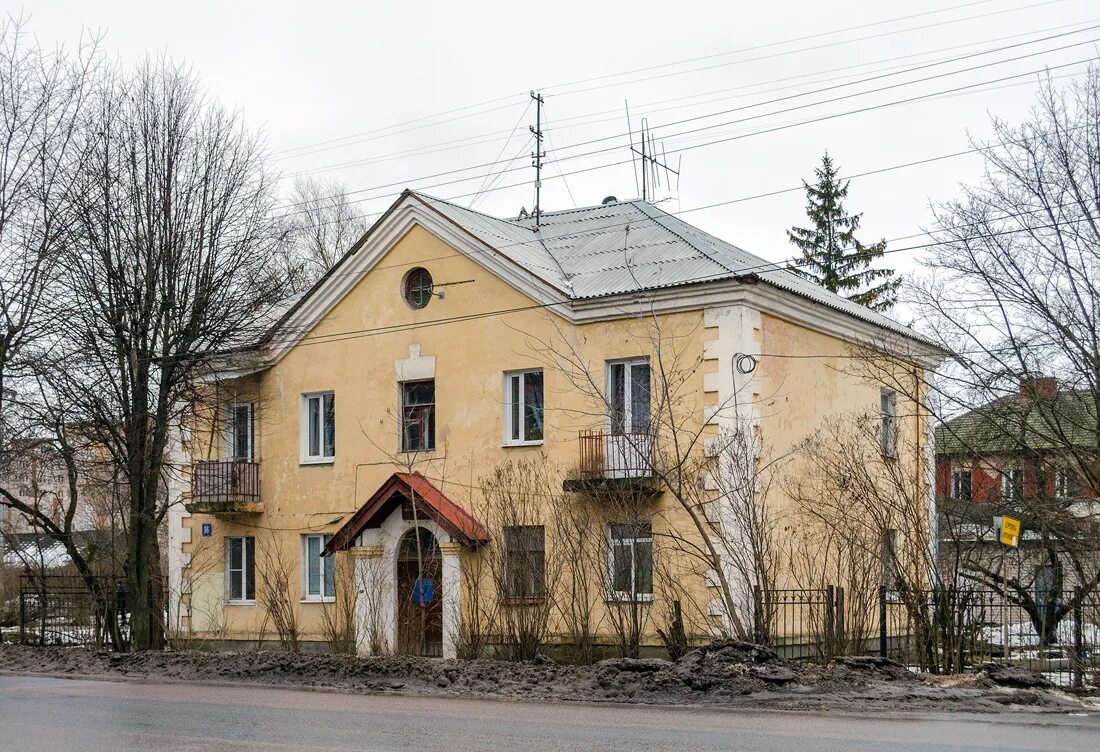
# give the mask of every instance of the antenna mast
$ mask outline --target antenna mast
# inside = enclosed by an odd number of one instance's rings
[[[535,139],[535,150],[532,154],[532,164],[536,170],[534,214],[536,231],[540,227],[541,204],[540,200],[541,186],[541,175],[542,163],[545,153],[542,148],[543,133],[541,127],[541,117],[544,104],[544,99],[542,95],[532,90],[529,95],[536,103],[536,126],[528,126]]]
[[[670,173],[679,177],[679,166],[675,170],[666,165],[663,142],[661,146],[661,154],[658,158],[656,145],[650,132],[647,119],[643,117],[641,124],[639,148],[634,147],[631,136],[631,152],[640,156],[642,200],[648,201],[653,190],[653,183],[660,185],[660,170],[664,171],[666,175],[666,181],[671,188],[671,180],[668,176]]]

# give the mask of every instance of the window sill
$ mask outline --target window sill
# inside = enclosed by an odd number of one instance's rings
[[[257,604],[255,600],[226,600],[224,605],[230,606],[234,606],[253,607]]]
[[[525,441],[507,441],[501,444],[502,448],[513,448],[542,446],[545,440],[541,440]]]
[[[653,595],[649,594],[641,593],[634,595],[626,593],[614,593],[605,598],[605,603],[616,603],[629,604],[633,603],[644,604],[649,604],[653,602]]]
[[[545,602],[545,598],[531,598],[507,597],[502,599],[502,604],[506,606],[528,606],[539,605]]]
[[[399,449],[399,453],[403,455],[416,455],[433,456],[436,452],[436,447],[431,448],[415,449]]]
[[[328,604],[335,603],[336,599],[335,596],[328,597],[308,596],[310,597],[301,598],[300,603],[306,604],[311,603]]]
[[[300,458],[300,466],[325,465],[332,465],[335,461],[335,457],[331,457],[329,458]]]

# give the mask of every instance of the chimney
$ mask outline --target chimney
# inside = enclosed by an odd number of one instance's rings
[[[1049,399],[1055,397],[1058,392],[1058,380],[1054,377],[1037,377],[1033,378],[1021,378],[1019,382],[1019,397],[1023,399]]]

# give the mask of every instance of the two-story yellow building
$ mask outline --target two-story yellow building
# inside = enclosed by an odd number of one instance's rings
[[[397,651],[449,656],[477,652],[521,635],[538,641],[573,640],[583,628],[595,642],[656,644],[671,601],[696,604],[677,610],[694,636],[737,631],[748,617],[735,613],[749,584],[723,558],[738,522],[709,504],[723,489],[713,457],[724,436],[747,431],[769,453],[788,452],[829,418],[856,411],[882,412],[884,453],[897,434],[922,435],[927,423],[902,395],[843,366],[854,346],[901,347],[911,353],[917,384],[937,354],[908,329],[706,233],[646,202],[608,199],[598,206],[504,220],[408,191],[313,288],[278,311],[262,337],[242,348],[205,387],[216,407],[204,406],[182,436],[175,460],[189,469],[169,521],[171,633],[224,640],[326,642],[341,634],[362,653]],[[895,460],[930,478],[930,454],[903,451]]]

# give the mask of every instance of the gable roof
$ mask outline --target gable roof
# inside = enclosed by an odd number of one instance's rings
[[[613,301],[641,292],[692,290],[695,294],[739,282],[762,283],[808,302],[807,311],[816,304],[845,315],[852,323],[901,336],[927,350],[941,352],[937,346],[908,327],[811,282],[782,267],[747,252],[681,220],[648,202],[632,200],[585,208],[542,213],[537,230],[533,218],[498,218],[408,189],[308,292],[290,301],[252,347],[268,345],[270,361],[276,360],[327,313],[414,223],[423,226],[542,305],[563,313],[605,300]]]
[[[1097,447],[1096,429],[1098,424],[1095,402],[1088,391],[1062,390],[1052,397],[1033,399],[1013,395],[1000,398],[948,420],[936,428],[936,453],[940,456],[948,456],[1008,454],[1025,451],[1088,449]]]
[[[325,553],[331,553],[351,547],[356,537],[366,529],[378,527],[394,510],[405,502],[415,497],[417,511],[435,522],[459,542],[471,548],[487,542],[489,537],[485,527],[457,503],[452,501],[419,472],[412,473],[394,473],[333,536],[325,548]]]
[[[411,194],[523,267],[536,274],[574,301],[585,299],[754,276],[774,286],[899,333],[919,339],[920,335],[890,318],[851,301],[801,277],[783,267],[748,252],[687,223],[655,205],[638,199],[572,210],[542,212],[537,232],[533,216],[521,219],[499,219],[422,193]]]

